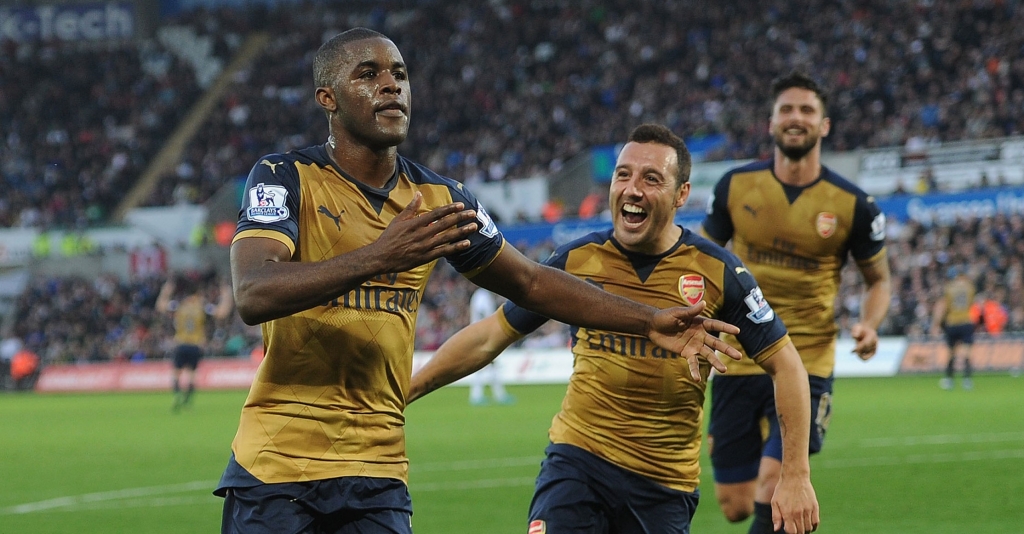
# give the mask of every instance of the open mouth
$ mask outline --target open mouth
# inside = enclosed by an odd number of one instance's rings
[[[638,206],[631,204],[624,204],[621,210],[622,219],[628,224],[633,225],[638,225],[645,221],[648,215],[644,209]]]

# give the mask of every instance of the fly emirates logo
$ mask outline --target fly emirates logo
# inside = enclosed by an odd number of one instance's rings
[[[398,273],[390,273],[375,277],[363,285],[340,297],[331,300],[324,306],[331,307],[340,307],[364,310],[375,310],[393,313],[412,314],[418,311],[420,300],[420,295],[417,289],[405,287],[395,287],[398,281]]]
[[[606,332],[590,332],[588,346],[592,350],[636,358],[679,359],[679,354],[664,349],[646,338],[625,335]]]

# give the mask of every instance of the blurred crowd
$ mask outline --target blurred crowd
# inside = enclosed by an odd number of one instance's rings
[[[1024,332],[1024,218],[1020,215],[997,215],[992,217],[961,219],[949,226],[938,225],[927,227],[915,222],[904,224],[890,223],[887,243],[892,273],[892,300],[889,312],[879,331],[879,335],[902,335],[920,337],[928,334],[934,303],[942,297],[943,285],[950,280],[950,267],[964,269],[974,281],[978,291],[975,306],[982,318],[981,331],[995,336],[1007,332]],[[836,306],[838,322],[844,334],[856,322],[860,311],[861,283],[852,263],[846,265]]]
[[[17,350],[25,349],[38,356],[41,364],[73,363],[107,361],[143,361],[170,358],[174,347],[172,317],[155,312],[156,299],[167,275],[157,275],[122,281],[110,274],[95,279],[84,277],[41,277],[32,281],[16,306],[16,319],[12,334],[5,341],[9,342],[8,359],[12,359]],[[469,322],[468,304],[474,285],[442,260],[430,280],[423,297],[417,325],[416,350],[432,350]],[[209,355],[258,359],[262,357],[262,338],[260,326],[246,326],[234,312],[229,320],[210,322]],[[545,348],[568,346],[568,327],[553,323],[520,343],[528,347]],[[176,273],[170,276],[187,277],[201,286],[209,302],[218,302],[221,280],[214,270]],[[526,254],[538,260],[544,259],[552,250],[549,245],[524,248]]]
[[[941,142],[1018,135],[1024,131],[1024,33],[1014,31],[1024,19],[1021,4],[999,0],[862,2],[811,0],[718,3],[653,0],[424,1],[398,0],[387,2],[297,3],[272,12],[260,7],[189,12],[165,23],[214,39],[213,55],[228,61],[247,35],[268,29],[272,40],[254,65],[235,74],[225,95],[146,204],[203,203],[226,184],[236,183],[263,154],[325,142],[326,120],[312,101],[312,58],[323,39],[355,25],[376,28],[394,39],[408,62],[415,97],[410,135],[399,152],[467,184],[549,175],[590,146],[618,143],[640,122],[660,122],[685,136],[721,136],[725,141],[705,156],[714,160],[766,157],[772,151],[767,132],[769,80],[794,68],[805,69],[831,88],[832,133],[825,141],[826,151],[900,145],[911,152]],[[104,223],[203,92],[193,67],[157,38],[134,42],[83,46],[57,43],[0,45],[0,227],[81,228]],[[152,311],[162,277],[124,281],[105,275],[99,278],[42,278],[33,280],[17,305],[13,332],[5,340],[0,363],[8,367],[15,354],[28,350],[44,364],[81,361],[133,361],[165,358],[172,343],[168,319]],[[889,243],[894,289],[891,309],[880,334],[924,336],[949,266],[965,266],[976,281],[988,333],[1024,332],[1024,220],[1001,215],[943,226],[891,223]],[[426,289],[417,327],[417,349],[432,350],[469,321],[465,311],[473,286],[442,261]],[[247,327],[235,316],[210,332],[214,354],[247,357],[261,349],[259,327]],[[844,276],[836,311],[844,335],[860,311],[859,276]],[[522,342],[527,347],[559,347],[568,344],[567,328],[553,323]],[[210,273],[186,273],[207,282],[213,299],[219,283]],[[544,259],[552,248],[549,243],[527,250],[536,259]],[[924,175],[919,192],[935,189]]]
[[[941,297],[950,267],[965,268],[979,289],[977,304],[983,318],[978,330],[994,336],[1009,332],[1024,333],[1024,216],[999,216],[960,220],[950,226],[890,223],[888,244],[893,280],[892,308],[880,329],[880,334],[921,338],[928,334],[934,302]],[[140,361],[168,358],[174,345],[169,317],[157,314],[153,309],[164,276],[122,282],[111,276],[97,278],[41,278],[33,281],[17,305],[15,329],[10,339],[39,356],[42,364],[96,361]],[[433,350],[469,322],[468,303],[475,286],[442,260],[432,276],[423,295],[416,332],[416,350]],[[260,327],[247,326],[234,313],[229,320],[212,324],[210,355],[258,359],[263,354]],[[836,304],[837,319],[844,337],[858,317],[861,288],[858,275],[846,272]],[[569,328],[551,321],[518,344],[526,348],[553,348],[569,346]],[[216,301],[220,281],[213,271],[176,274],[191,277],[205,285],[209,301]],[[522,248],[532,259],[543,260],[553,251],[551,243]],[[845,269],[856,269],[851,262]]]
[[[191,12],[166,24],[192,27],[200,34],[218,36],[216,52],[228,56],[244,36],[265,28],[273,35],[268,48],[252,67],[236,74],[224,98],[146,203],[203,202],[223,185],[244,176],[259,156],[325,141],[327,123],[312,101],[311,58],[324,38],[358,24],[378,29],[395,39],[410,67],[415,102],[410,136],[401,152],[463,182],[494,181],[549,174],[590,146],[618,143],[639,122],[661,122],[685,136],[721,135],[725,141],[707,155],[709,159],[754,158],[771,153],[767,130],[769,80],[796,67],[808,70],[831,88],[832,133],[826,140],[826,151],[901,145],[913,151],[937,142],[1016,135],[1024,130],[1024,34],[1015,30],[1024,20],[1024,7],[1003,0],[862,2],[805,0],[751,3],[645,0],[434,2],[397,0],[389,2],[297,3],[267,11],[260,7]],[[0,47],[0,184],[0,226],[78,225],[103,221],[200,93],[191,70],[153,40],[101,50],[73,50],[55,43]]]

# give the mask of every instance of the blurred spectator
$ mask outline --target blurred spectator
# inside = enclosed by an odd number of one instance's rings
[[[10,365],[10,374],[14,384],[14,389],[19,390],[27,390],[32,388],[39,371],[39,358],[34,352],[24,347],[13,355]]]
[[[827,150],[843,151],[884,146],[902,147],[910,158],[941,142],[1000,137],[1024,133],[1024,84],[1013,51],[1024,47],[1024,34],[1015,30],[1024,20],[1024,7],[1015,2],[889,2],[866,5],[809,0],[716,4],[692,1],[528,2],[475,2],[464,0],[427,4],[405,0],[381,2],[283,3],[274,9],[254,6],[192,11],[166,22],[214,39],[214,52],[227,58],[249,32],[273,24],[272,40],[254,66],[235,74],[227,93],[146,203],[204,202],[223,186],[247,173],[246,163],[264,154],[312,144],[327,138],[316,108],[305,96],[312,93],[307,50],[315,50],[323,36],[356,24],[371,25],[392,35],[420,68],[412,76],[419,98],[415,113],[420,117],[400,151],[458,180],[506,181],[550,174],[591,146],[613,143],[638,122],[659,122],[684,135],[720,136],[725,142],[708,152],[706,160],[757,158],[769,154],[772,146],[764,133],[768,113],[756,90],[778,74],[812,65],[831,92],[832,121],[843,124],[824,140]],[[75,226],[102,221],[195,102],[201,89],[189,67],[155,41],[83,51],[51,44],[3,47],[0,53],[0,184],[7,193],[0,201],[0,226]],[[805,13],[815,13],[816,23],[808,27]]]
[[[915,193],[920,194],[926,194],[940,190],[933,170],[930,166],[924,169],[920,174],[915,189]]]
[[[975,324],[981,325],[988,334],[994,336],[1000,336],[1003,332],[1008,320],[1008,313],[1005,306],[998,300],[986,293],[979,294],[979,298],[971,307],[971,318]]]

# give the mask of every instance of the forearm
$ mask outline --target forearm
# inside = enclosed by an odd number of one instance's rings
[[[514,300],[518,305],[557,321],[586,328],[613,331],[641,335],[649,335],[653,317],[657,310],[653,307],[609,293],[560,270],[541,266],[547,273],[533,278],[528,292],[520,299]]]
[[[808,375],[794,346],[790,343],[770,360],[771,366],[765,366],[774,380],[776,409],[783,443],[782,475],[809,476],[809,460],[808,456],[810,427],[810,392]]]
[[[876,331],[887,314],[890,305],[891,293],[891,285],[889,279],[885,279],[876,281],[865,288],[862,296],[862,300],[860,318],[861,323]]]
[[[233,283],[236,306],[243,320],[248,324],[256,324],[283,317],[326,304],[351,291],[374,276],[387,272],[367,246],[322,262],[298,262],[265,260],[249,263],[243,260],[236,261],[234,248],[232,248]]]
[[[158,312],[165,313],[169,312],[170,302],[173,291],[173,286],[166,284],[162,287],[155,304],[155,308]]]
[[[463,328],[450,338],[438,349],[427,363],[412,376],[407,404],[435,390],[452,383],[479,370],[495,359],[499,354],[519,337],[505,332],[496,314]]]

